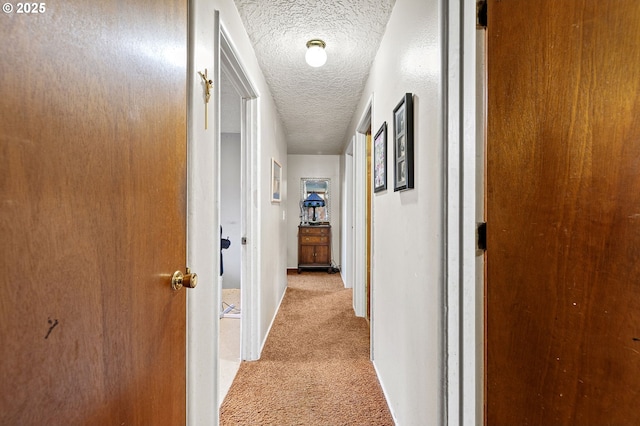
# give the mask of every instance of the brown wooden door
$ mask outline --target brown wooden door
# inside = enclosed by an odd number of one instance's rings
[[[486,425],[640,425],[640,213],[640,3],[636,0],[488,1],[488,129],[487,220],[488,226],[486,332]]]
[[[186,155],[186,72],[187,2],[183,0],[101,1],[68,0],[46,4],[39,14],[2,13],[0,21],[0,228],[2,234],[0,308],[0,425],[176,425],[185,423],[185,290],[176,293],[170,289],[170,274],[185,265]]]

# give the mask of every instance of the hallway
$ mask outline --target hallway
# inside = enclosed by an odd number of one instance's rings
[[[330,275],[323,272],[303,272],[303,274],[288,274],[288,287],[259,361],[243,362],[220,410],[220,425],[393,425],[392,419],[369,356],[370,350],[369,325],[366,320],[353,316],[351,289],[345,289],[339,274]]]
[[[471,224],[455,220],[461,195],[473,196],[472,163],[456,164],[454,152],[469,141],[461,123],[474,123],[459,113],[475,92],[466,79],[470,39],[460,42],[460,34],[476,28],[466,7],[463,21],[460,2],[409,0],[330,2],[257,2],[250,0],[164,0],[129,4],[71,0],[61,5],[39,4],[38,14],[4,13],[2,57],[0,116],[0,161],[3,165],[1,225],[7,241],[1,259],[7,273],[2,293],[3,395],[11,395],[0,403],[0,424],[99,424],[215,425],[219,416],[220,351],[219,342],[220,225],[243,255],[241,359],[262,361],[246,363],[239,375],[269,363],[280,369],[262,383],[242,385],[252,396],[239,400],[254,414],[266,405],[262,392],[273,386],[278,407],[262,411],[270,415],[280,409],[292,421],[336,424],[338,414],[346,414],[343,423],[390,424],[389,410],[396,424],[442,424],[464,408],[473,412],[474,394],[450,395],[462,388],[447,337],[462,328],[452,320],[458,293],[466,295],[467,271],[452,254],[474,255],[451,224]],[[295,231],[300,222],[301,179],[330,179],[326,207],[331,228],[331,260],[343,276],[314,275],[334,281],[331,291],[322,283],[306,292],[286,280],[306,279],[314,274],[287,277],[287,270],[297,267]],[[377,164],[388,178],[387,189],[372,193],[369,223],[365,206],[368,134],[386,126],[388,155]],[[228,220],[222,211],[223,195],[223,138],[240,143],[240,159],[231,170],[240,172],[240,215]],[[310,67],[305,61],[309,38],[323,37],[328,58],[323,68]],[[286,323],[311,328],[279,332],[278,309],[303,306],[302,293],[314,301]],[[229,130],[222,99],[224,85],[236,92],[233,112],[241,124]],[[415,186],[404,191],[393,179],[410,165],[415,171]],[[394,142],[410,143],[416,146],[412,158],[394,159]],[[413,98],[414,109],[395,116],[399,101]],[[366,294],[370,295],[371,324],[352,316],[366,314]],[[293,343],[276,343],[278,334],[301,338]],[[394,122],[414,131],[395,135]],[[263,62],[262,57],[276,61],[284,72]],[[293,391],[294,379],[301,377],[304,388]],[[281,104],[283,86],[293,95]],[[463,332],[460,348],[472,347]],[[279,5],[288,13],[266,13]],[[230,417],[234,408],[228,400],[224,408]],[[270,36],[258,36],[266,28],[275,28]]]

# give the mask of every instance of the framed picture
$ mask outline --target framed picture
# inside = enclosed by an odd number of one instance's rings
[[[376,134],[373,140],[374,170],[374,192],[376,193],[387,189],[387,171],[386,173],[387,165],[387,124],[385,121]]]
[[[393,139],[394,145],[394,161],[395,165],[394,182],[394,191],[399,191],[414,188],[414,152],[413,129],[413,97],[411,93],[406,93],[394,110],[394,135]]]
[[[282,168],[279,162],[272,158],[271,161],[271,203],[280,203],[281,199],[281,182]]]

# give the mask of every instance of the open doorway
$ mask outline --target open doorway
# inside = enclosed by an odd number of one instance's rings
[[[221,404],[234,378],[241,361],[258,359],[260,349],[259,335],[256,331],[259,327],[258,297],[259,287],[257,260],[259,243],[258,218],[255,209],[250,208],[253,188],[257,188],[257,95],[242,66],[224,30],[220,27],[219,61],[220,65],[219,96],[219,144],[220,162],[218,180],[220,184],[219,201],[221,264],[221,273],[218,287],[220,303],[216,310],[220,321],[219,346],[219,404]]]
[[[352,224],[354,225],[352,246],[353,260],[353,306],[357,316],[371,318],[368,308],[370,304],[370,292],[368,281],[370,267],[368,241],[370,237],[370,224],[369,220],[367,191],[369,191],[370,183],[367,177],[367,145],[371,143],[367,139],[367,134],[371,135],[371,114],[373,107],[373,97],[368,103],[358,125],[353,143],[353,182],[352,201],[353,209]]]
[[[241,300],[242,283],[241,276],[242,207],[241,198],[242,193],[241,180],[241,110],[242,98],[230,82],[226,73],[222,72],[220,78],[220,129],[221,133],[220,144],[220,234],[221,241],[219,291],[220,300],[219,313],[220,320],[219,331],[219,366],[220,370],[219,387],[219,402],[222,402],[235,376],[240,364],[240,339],[242,315]]]

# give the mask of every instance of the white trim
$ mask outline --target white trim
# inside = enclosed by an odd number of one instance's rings
[[[353,249],[353,303],[355,315],[359,317],[366,317],[366,230],[364,226],[365,218],[366,200],[364,196],[366,166],[365,151],[366,136],[361,133],[356,133],[354,141],[354,177],[353,181],[354,185],[353,195],[354,203],[354,230],[353,234],[354,238]]]
[[[446,310],[446,363],[445,376],[446,380],[445,423],[452,426],[462,424],[461,410],[460,331],[460,298],[459,285],[460,279],[459,262],[459,249],[460,175],[459,162],[460,156],[459,137],[460,80],[459,75],[460,59],[458,55],[460,42],[459,33],[459,2],[449,0],[444,7],[449,7],[445,16],[449,24],[444,26],[448,31],[444,38],[447,52],[443,62],[443,67],[446,71],[445,121],[444,125],[446,142],[446,243],[445,261],[446,281],[446,294],[445,298]]]
[[[443,38],[446,43],[444,62],[446,95],[444,108],[446,112],[445,120],[447,156],[446,195],[446,258],[445,262],[446,278],[446,374],[446,394],[445,405],[446,425],[474,425],[482,423],[482,351],[477,351],[477,344],[483,345],[482,337],[476,328],[477,321],[481,321],[483,313],[477,309],[480,295],[476,286],[475,232],[476,222],[476,110],[475,3],[452,0],[444,3],[445,31]]]
[[[476,29],[476,69],[475,104],[476,108],[475,153],[475,185],[476,189],[475,198],[476,202],[474,220],[475,224],[485,221],[485,165],[486,117],[486,65],[484,56],[486,51],[485,38],[487,32],[483,29]],[[476,419],[484,419],[484,352],[485,330],[484,305],[485,295],[485,257],[483,252],[476,252],[475,263],[475,311],[469,311],[467,318],[475,318],[475,362],[476,392],[475,397]],[[470,231],[475,241],[476,235],[476,228]],[[472,213],[465,211],[465,217]],[[466,302],[472,302],[471,298]]]
[[[241,273],[241,303],[243,313],[241,321],[241,360],[255,360],[259,358],[261,345],[260,340],[260,304],[259,243],[259,221],[257,212],[252,202],[253,198],[252,189],[258,187],[257,183],[259,176],[257,156],[258,152],[258,133],[257,129],[258,117],[258,94],[249,78],[223,25],[220,24],[220,65],[231,83],[242,98],[241,113],[241,210],[242,214],[241,223],[241,234],[248,242],[242,246]]]
[[[397,417],[396,416],[393,407],[393,405],[389,403],[390,400],[384,383],[378,370],[377,366],[375,362],[372,362],[373,367],[376,375],[376,377],[381,388],[386,402],[387,402],[387,406],[390,412],[394,425],[398,425]]]
[[[371,95],[366,105],[357,127],[353,145],[354,166],[353,171],[354,175],[353,182],[354,229],[353,234],[354,238],[353,247],[353,303],[355,315],[361,317],[366,317],[366,217],[366,133],[371,127],[373,100],[373,95]]]
[[[274,324],[277,314],[280,310],[281,305],[287,292],[288,288],[285,288],[285,290],[282,294],[275,311],[276,315],[273,316],[265,334],[265,339],[261,342],[260,347],[260,352],[261,352],[265,345],[267,341],[270,331]]]
[[[354,185],[353,181],[354,177],[353,167],[354,169],[353,146],[355,137],[354,137],[343,154],[344,168],[344,188],[343,193],[342,224],[343,228],[342,232],[343,238],[341,266],[341,275],[346,288],[353,288],[354,278],[354,252],[353,248],[354,240]]]
[[[373,98],[373,94],[371,94],[365,106],[365,108],[359,121],[356,129],[357,133],[366,134],[367,130],[370,130],[371,126],[372,118]]]
[[[259,360],[261,350],[260,339],[260,276],[260,225],[259,216],[255,204],[259,197],[256,193],[259,189],[258,182],[259,178],[258,125],[259,120],[258,99],[243,99],[242,107],[243,115],[242,154],[243,164],[242,169],[243,183],[247,189],[243,191],[243,204],[247,207],[242,209],[245,212],[243,234],[247,239],[243,252],[242,286],[250,286],[250,291],[241,291],[241,302],[244,317],[241,326],[241,360]]]
[[[199,285],[194,289],[187,290],[187,333],[186,386],[187,392],[186,421],[188,425],[218,424],[218,325],[217,308],[219,301],[217,292],[219,257],[215,255],[219,248],[218,186],[216,182],[219,150],[219,119],[215,113],[218,109],[219,101],[218,91],[214,89],[209,107],[210,115],[208,129],[204,129],[204,109],[202,84],[197,72],[207,70],[209,79],[219,81],[218,41],[219,15],[207,1],[190,0],[189,5],[189,52],[188,56],[187,153],[187,264],[199,277]],[[210,52],[206,56],[200,52]]]
[[[463,415],[463,423],[467,425],[475,425],[482,421],[482,395],[479,391],[482,387],[482,372],[483,360],[478,358],[478,344],[482,345],[483,341],[478,339],[477,321],[482,320],[483,312],[477,312],[477,301],[483,299],[478,297],[476,283],[476,120],[476,4],[471,8],[468,2],[464,5],[463,18],[463,35],[462,48],[464,54],[462,74],[463,78],[462,141],[462,169],[463,173],[462,186],[462,257],[462,342]]]

